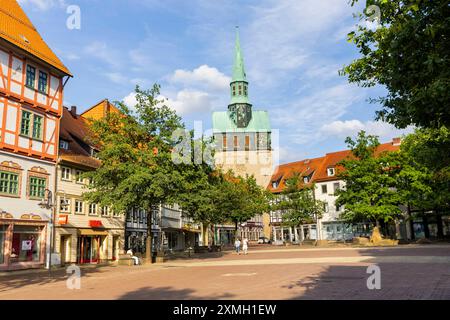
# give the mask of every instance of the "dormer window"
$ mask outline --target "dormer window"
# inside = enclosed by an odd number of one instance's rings
[[[309,176],[305,176],[304,178],[303,176],[303,182],[305,183],[309,183],[310,179],[310,177]]]
[[[91,148],[91,152],[90,153],[91,157],[98,158],[98,150],[94,149],[96,148]]]
[[[330,176],[334,176],[335,174],[335,168],[331,167],[327,168],[327,175]]]
[[[69,148],[69,142],[65,140],[60,140],[59,145],[60,148],[66,150],[70,149]]]

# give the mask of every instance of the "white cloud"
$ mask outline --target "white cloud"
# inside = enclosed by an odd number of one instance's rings
[[[64,0],[19,0],[19,4],[23,6],[23,5],[27,5],[29,4],[33,6],[33,8],[43,11],[45,11],[56,6],[64,7],[67,6]]]
[[[192,71],[188,70],[178,69],[169,77],[169,81],[191,87],[194,86],[205,87],[214,90],[226,91],[229,87],[229,85],[231,78],[227,76],[214,67],[210,67],[207,65],[202,65]]]
[[[188,114],[198,113],[202,113],[209,114],[212,110],[212,98],[208,93],[200,91],[196,91],[184,89],[184,90],[178,92],[174,100],[168,99],[167,104],[171,107],[180,115],[184,116]]]
[[[127,107],[132,108],[137,104],[136,96],[135,92],[132,92],[130,93],[122,99],[122,100]]]
[[[120,73],[118,72],[108,72],[103,74],[111,81],[115,83],[122,84],[126,84],[124,83],[128,82],[128,79]]]
[[[95,41],[84,47],[84,52],[103,61],[112,66],[115,67],[119,65],[119,60],[116,53],[110,48],[108,46],[105,42],[97,41]]]
[[[64,56],[69,60],[73,61],[74,60],[79,60],[80,58],[80,56],[74,53],[69,53]]]
[[[400,130],[389,124],[385,122],[377,121],[367,121],[363,122],[359,120],[353,119],[355,120],[348,120],[342,121],[340,120],[331,122],[324,125],[320,129],[320,131],[324,136],[329,137],[344,138],[348,136],[355,137],[359,131],[364,130],[368,134],[374,135],[378,136],[381,142],[387,141],[395,137],[399,137],[399,136],[413,132],[414,128],[411,126],[405,129]]]
[[[184,116],[196,113],[202,113],[209,114],[212,109],[212,103],[213,99],[208,93],[200,91],[194,91],[185,89],[178,92],[173,99],[164,95],[160,95],[157,99],[165,101],[165,104],[170,107],[177,112],[178,115]],[[130,108],[132,108],[137,104],[136,96],[135,92],[131,92],[121,100]]]

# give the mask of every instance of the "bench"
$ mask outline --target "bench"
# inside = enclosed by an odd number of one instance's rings
[[[134,261],[131,257],[130,255],[126,254],[119,254],[118,265],[123,265],[132,266],[134,265]]]

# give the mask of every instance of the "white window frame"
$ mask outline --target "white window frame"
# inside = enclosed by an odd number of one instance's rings
[[[331,167],[327,168],[327,175],[330,176],[334,176],[335,174],[335,169],[334,167]]]
[[[79,199],[75,199],[74,202],[74,213],[77,214],[84,214],[84,203],[83,201]],[[81,211],[77,211],[77,203],[81,203]]]
[[[75,182],[78,184],[84,184],[84,180],[82,177],[80,182],[80,177],[83,173],[83,171],[76,169],[75,172]]]
[[[88,210],[88,215],[93,216],[97,216],[98,214],[98,207],[96,203],[89,203]],[[94,212],[91,212],[92,205],[93,206],[95,207]]]
[[[66,181],[71,181],[72,171],[71,173],[72,169],[68,167],[61,167],[61,180]],[[68,170],[68,178],[66,178],[64,174],[64,170]]]

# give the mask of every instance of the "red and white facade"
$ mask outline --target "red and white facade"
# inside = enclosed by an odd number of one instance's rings
[[[69,74],[35,56],[29,51],[20,48],[4,39],[0,39],[0,271],[42,267],[46,264],[49,253],[50,225],[53,210],[41,208],[39,204],[43,199],[46,189],[55,192],[55,171],[58,152],[59,123],[62,112],[63,90],[63,82]]]

